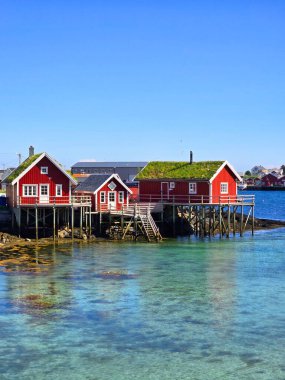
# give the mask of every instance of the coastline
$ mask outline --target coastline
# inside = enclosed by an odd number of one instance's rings
[[[36,247],[40,249],[45,247],[54,245],[61,246],[69,246],[75,244],[90,244],[106,242],[120,242],[121,240],[99,237],[94,238],[85,240],[86,239],[74,238],[75,239],[67,238],[56,238],[55,241],[52,237],[48,238],[32,239],[21,238],[10,234],[6,232],[1,232],[0,230],[0,235],[6,235],[8,239],[7,242],[0,242],[0,254],[8,252],[13,253],[19,253],[20,248],[24,249]],[[255,230],[268,230],[283,227],[285,227],[285,221],[280,220],[276,220],[261,218],[255,218]],[[247,226],[246,230],[251,230],[251,220]],[[165,237],[163,240],[170,238],[171,237]]]

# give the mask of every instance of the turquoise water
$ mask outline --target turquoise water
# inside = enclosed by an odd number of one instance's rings
[[[25,257],[34,259],[16,264],[12,261],[5,261],[0,268],[0,357],[1,379],[97,379],[134,380],[161,379],[165,380],[200,379],[278,380],[285,379],[284,347],[285,343],[285,229],[257,233],[253,238],[249,235],[226,240],[212,240],[178,239],[156,244],[138,243],[98,243],[84,246],[43,248],[25,252]]]

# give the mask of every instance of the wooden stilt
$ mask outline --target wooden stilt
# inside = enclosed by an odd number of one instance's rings
[[[173,205],[172,208],[172,214],[173,230],[173,236],[175,236],[176,231],[176,227],[175,223],[176,224],[175,205]]]
[[[91,205],[89,208],[89,236],[91,236],[92,232],[92,218],[91,209]]]
[[[230,204],[228,204],[228,215],[227,220],[228,218],[227,225],[227,238],[229,238],[230,234],[231,218],[231,211]]]
[[[71,207],[71,235],[73,241],[74,238],[74,209],[72,205]]]
[[[241,206],[241,210],[240,225],[240,236],[243,236],[243,226],[244,212],[244,208],[242,204]]]
[[[219,229],[220,239],[222,236],[222,209],[220,204],[219,206]]]
[[[21,207],[19,207],[18,210],[19,210],[18,213],[18,227],[19,229],[18,234],[20,238],[21,236]]]
[[[83,209],[81,205],[80,208],[80,236],[82,236],[82,231],[83,233],[82,229],[83,225]]]
[[[38,208],[36,204],[35,211],[35,218],[36,234],[36,240],[38,240],[38,236],[39,238],[38,233]]]
[[[56,234],[56,210],[54,206],[53,208],[53,239],[55,242]]]
[[[254,227],[255,221],[254,206],[253,204],[252,207],[252,235],[254,235],[254,229],[255,225]]]

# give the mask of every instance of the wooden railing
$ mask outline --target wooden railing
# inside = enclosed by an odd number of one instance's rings
[[[91,196],[80,196],[77,195],[73,196],[41,196],[43,197],[21,196],[17,197],[17,204],[22,206],[29,205],[40,205],[38,206],[47,205],[51,206],[53,205],[57,205],[84,206],[91,206]]]
[[[130,203],[138,203],[142,202],[153,203],[176,204],[178,205],[187,204],[212,204],[216,205],[223,204],[246,204],[250,205],[254,204],[255,200],[255,195],[222,195],[218,196],[200,195],[155,195],[151,194],[149,195],[142,195],[130,198]]]

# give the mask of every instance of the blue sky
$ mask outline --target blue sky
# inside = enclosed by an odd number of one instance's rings
[[[25,158],[30,145],[34,145],[36,152],[46,151],[67,168],[80,159],[95,159],[99,161],[168,160],[187,160],[191,149],[194,153],[194,160],[215,160],[226,159],[239,170],[245,170],[259,163],[268,167],[279,166],[285,163],[284,147],[285,93],[285,1],[250,0],[126,1],[51,0],[47,1],[19,0],[0,0],[0,126],[1,130],[0,167],[16,165],[18,152]]]

